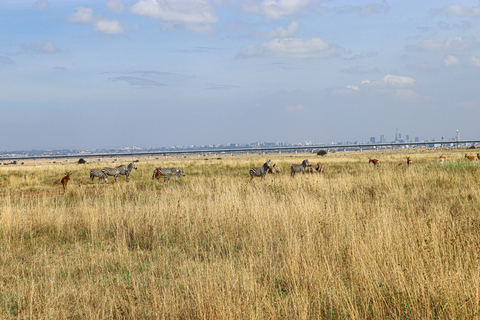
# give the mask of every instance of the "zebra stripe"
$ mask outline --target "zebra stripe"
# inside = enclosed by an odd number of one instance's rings
[[[117,167],[121,169],[120,170],[119,174],[122,175],[126,175],[126,179],[128,183],[129,181],[129,176],[132,169],[136,169],[137,171],[137,167],[132,163],[131,163],[127,166],[129,167],[125,167],[124,165]]]
[[[106,184],[107,182],[108,184],[108,180],[106,174],[100,170],[96,169],[92,169],[90,172],[90,177],[93,183],[94,178],[97,177],[103,182],[104,180]]]
[[[155,168],[154,172],[153,173],[152,179],[156,179],[154,178],[160,179],[161,176],[163,175],[163,176],[180,172],[181,171],[178,167],[176,168]]]
[[[254,176],[260,177],[263,179],[264,179],[267,172],[270,167],[270,160],[269,160],[261,167],[259,167],[251,168],[249,172],[252,180]]]
[[[164,182],[170,180],[179,180],[180,178],[180,176],[185,176],[184,172],[181,170],[180,169],[177,173],[173,174],[165,174],[164,177]]]
[[[295,174],[296,173],[300,173],[300,171],[303,175],[305,172],[305,168],[308,166],[310,166],[310,164],[307,159],[302,162],[302,164],[293,164],[291,167],[291,174],[292,178]]]
[[[114,176],[114,179],[116,183],[117,181],[118,176],[120,173],[122,165],[118,167],[112,168],[106,167],[101,170],[105,175],[110,176]]]

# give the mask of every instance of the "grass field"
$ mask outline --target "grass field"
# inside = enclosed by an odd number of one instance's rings
[[[0,318],[70,318],[115,319],[119,318],[250,319],[421,319],[480,319],[480,161],[467,162],[463,155],[477,153],[466,149],[404,149],[391,151],[331,153],[322,158],[314,154],[251,156],[211,158],[164,159],[138,162],[128,184],[122,175],[117,183],[101,184],[97,179],[92,183],[89,178],[89,169],[99,169],[108,164],[90,163],[83,165],[73,163],[0,167]],[[289,166],[304,159],[325,164],[324,174],[289,176]],[[181,167],[186,175],[181,180],[165,183],[151,180],[154,167]],[[282,173],[250,181],[249,168],[262,166],[267,157],[284,169]],[[64,195],[60,180],[66,170],[73,173]],[[413,160],[412,166],[397,166],[407,155]],[[381,160],[378,169],[368,164],[369,156]],[[439,164],[439,155],[447,156],[447,164]]]

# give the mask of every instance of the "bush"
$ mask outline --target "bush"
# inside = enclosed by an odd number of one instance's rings
[[[321,156],[325,156],[327,153],[327,151],[323,150],[319,150],[317,153],[317,155]]]
[[[82,158],[81,157],[78,161],[78,164],[85,164],[86,162],[86,160]]]

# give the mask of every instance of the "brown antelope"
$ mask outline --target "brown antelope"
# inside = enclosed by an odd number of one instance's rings
[[[67,185],[69,180],[70,180],[70,176],[71,172],[66,172],[66,176],[64,176],[61,180],[62,185],[63,185],[64,191],[65,193]]]
[[[480,154],[478,152],[477,154],[477,158],[480,160]]]
[[[267,173],[275,174],[278,173],[282,172],[281,166],[280,168],[278,165],[277,167],[275,163],[274,165],[270,167],[267,171]]]
[[[410,166],[412,161],[412,160],[409,159],[411,158],[407,157],[407,165]]]
[[[475,156],[470,156],[466,154],[465,153],[465,158],[466,158],[470,161],[474,161],[476,159]]]
[[[446,157],[444,156],[440,156],[440,163],[442,163],[442,164],[446,162]]]
[[[373,163],[374,167],[378,166],[379,164],[379,160],[377,159],[370,159],[369,157],[369,163]]]

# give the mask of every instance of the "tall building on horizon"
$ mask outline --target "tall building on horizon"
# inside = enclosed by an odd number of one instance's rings
[[[460,138],[460,134],[458,129],[456,132],[456,141],[460,141],[461,139]]]

